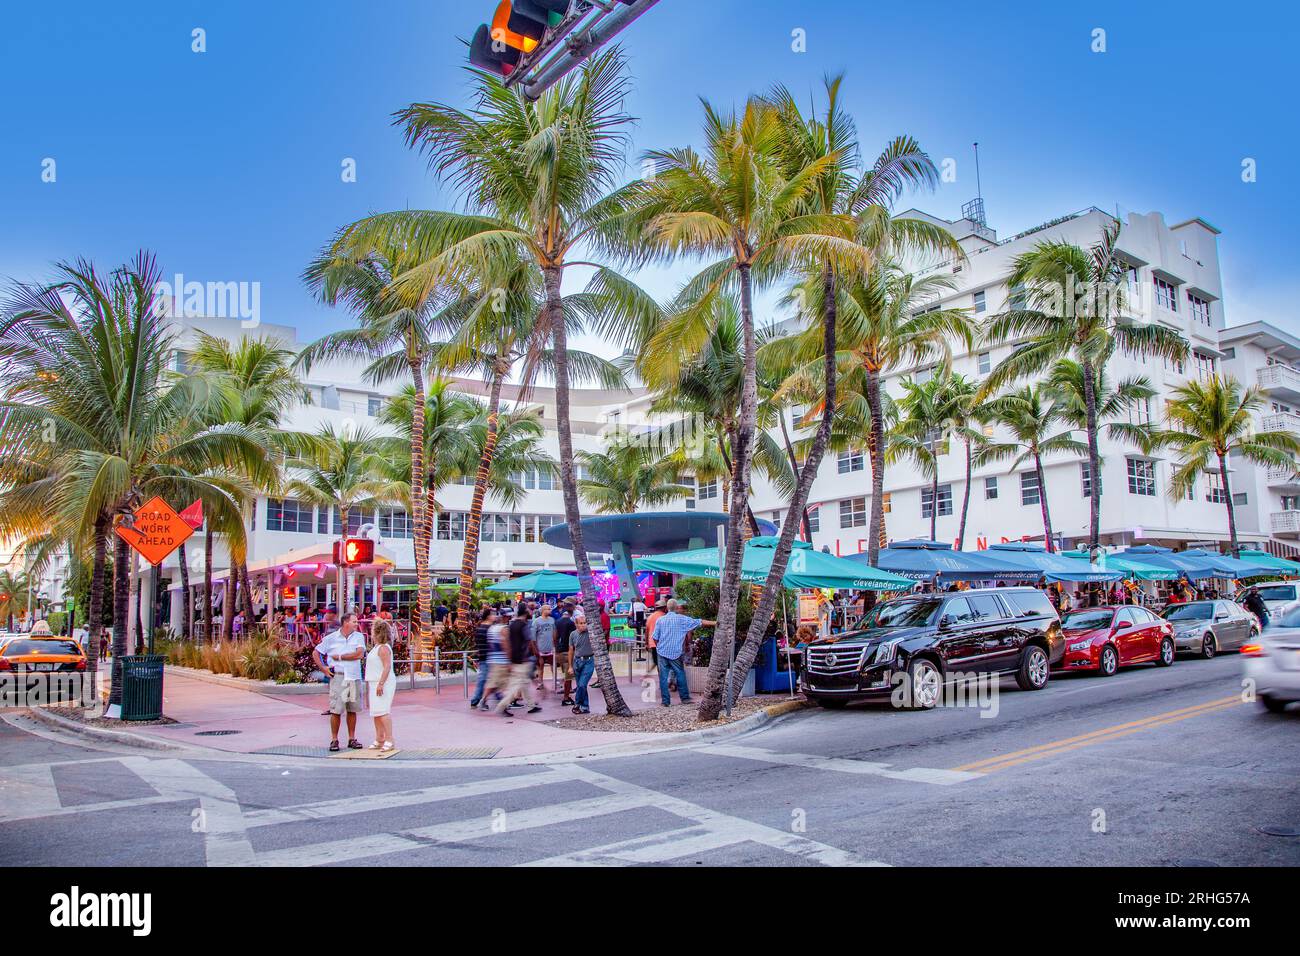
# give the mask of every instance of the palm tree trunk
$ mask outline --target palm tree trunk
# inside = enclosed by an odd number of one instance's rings
[[[607,713],[620,716],[630,716],[631,712],[619,690],[608,652],[607,637],[601,627],[590,563],[583,539],[575,474],[569,400],[569,375],[567,349],[567,332],[564,323],[561,289],[562,269],[557,266],[548,266],[543,270],[549,323],[552,330],[556,409],[561,479],[566,521],[569,527],[576,571],[580,582],[582,602],[592,648],[598,685],[604,697]]]
[[[1091,479],[1089,542],[1089,550],[1092,554],[1099,547],[1100,501],[1102,490],[1098,444],[1098,422],[1095,371],[1091,361],[1085,360],[1081,363],[1082,369],[1086,416],[1086,427],[1090,475]]]
[[[1218,453],[1218,458],[1227,513],[1230,536],[1231,557],[1240,559],[1240,549],[1235,518],[1235,509],[1233,501],[1227,465],[1227,454]]]
[[[247,568],[247,561],[242,557],[238,564],[238,570],[240,581],[240,593],[242,597],[242,607],[245,619],[245,635],[252,626],[254,618],[253,598]]]
[[[1040,455],[1035,451],[1034,458],[1036,473],[1038,479],[1041,509],[1045,534],[1045,547],[1050,554],[1055,552],[1054,536],[1050,518],[1050,512],[1045,481],[1045,477]],[[1096,482],[1092,490],[1096,493]]]
[[[837,313],[834,271],[827,266],[823,277],[825,310],[823,316],[824,370],[825,401],[823,415],[803,469],[799,471],[795,491],[790,502],[790,512],[802,512],[830,440],[837,398],[836,338],[837,334]],[[732,678],[732,689],[742,686],[757,656],[778,598],[784,591],[783,579],[793,546],[796,524],[787,520],[782,527],[769,572],[753,614],[749,628],[734,664]],[[707,699],[701,703],[699,716],[703,719],[716,719],[720,702],[710,703]]]
[[[467,517],[457,604],[457,629],[464,641],[473,635],[474,626],[470,616],[470,600],[478,563],[482,516],[486,492],[499,435],[498,431],[500,396],[506,371],[499,364],[493,368],[489,399],[486,436],[476,476],[470,510]]]
[[[97,672],[107,561],[109,518],[102,514],[94,522],[93,537],[93,549],[89,601],[87,615],[87,629],[90,636],[87,642],[86,652],[87,660],[87,673],[92,675],[92,691],[96,682],[95,676]]]
[[[112,639],[111,643],[113,659],[109,704],[121,704],[121,658],[127,654],[127,632],[130,591],[130,550],[125,538],[115,537],[114,545]]]
[[[223,616],[221,637],[224,642],[231,641],[233,634],[233,619],[236,609],[237,565],[233,558],[228,558],[228,566],[223,597]]]
[[[188,640],[191,636],[192,630],[191,612],[192,604],[190,589],[186,545],[182,543],[179,547],[178,554],[178,567],[181,581],[182,601],[182,610],[181,637]]]
[[[748,264],[742,262],[739,266],[744,365],[740,407],[732,453],[733,492],[728,515],[725,556],[719,583],[719,607],[705,692],[699,707],[700,719],[714,719],[721,708],[727,670],[731,663],[731,650],[735,643],[745,537],[741,531],[748,513],[750,462],[756,422],[757,394],[751,270]]]
[[[412,348],[409,364],[414,384],[415,400],[412,414],[411,443],[411,496],[414,537],[414,558],[417,582],[416,601],[416,619],[418,623],[419,647],[426,647],[432,640],[432,606],[431,579],[429,570],[430,530],[426,516],[425,487],[425,388],[420,359]]]
[[[350,611],[350,586],[348,570],[345,560],[345,549],[350,509],[339,507],[340,529],[339,560],[337,571],[337,586],[338,593],[335,601],[340,622],[344,616]]]
[[[972,472],[972,450],[970,440],[965,440],[965,486],[963,498],[957,543],[957,550],[963,550],[971,492]]]
[[[869,368],[865,370],[866,384],[865,392],[871,419],[871,427],[868,442],[868,448],[872,469],[871,513],[868,534],[868,564],[874,566],[878,558],[881,542],[885,539],[883,501],[883,493],[885,462],[885,439],[883,410],[881,399],[879,373]]]
[[[205,643],[210,643],[214,636],[212,632],[213,590],[212,574],[213,566],[212,552],[214,543],[213,533],[210,527],[205,531],[204,546],[203,603],[203,623],[202,638]]]

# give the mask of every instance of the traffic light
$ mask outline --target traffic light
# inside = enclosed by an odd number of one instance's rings
[[[472,65],[508,77],[517,65],[522,55],[533,52],[543,38],[548,28],[558,26],[567,15],[573,0],[501,0],[496,9],[490,25],[480,25],[470,45],[470,61]]]
[[[373,563],[374,557],[374,541],[364,538],[348,538],[341,542],[333,542],[333,556],[335,564],[349,565],[368,564]],[[340,548],[343,554],[340,558]]]

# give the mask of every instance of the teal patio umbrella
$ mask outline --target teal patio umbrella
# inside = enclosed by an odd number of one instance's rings
[[[1300,574],[1300,563],[1295,562],[1280,558],[1262,550],[1250,549],[1241,549],[1240,554],[1241,560],[1260,565],[1273,573],[1284,574]]]
[[[1102,568],[1121,571],[1127,576],[1137,580],[1150,581],[1168,581],[1177,580],[1180,576],[1180,571],[1145,563],[1135,558],[1128,558],[1113,554],[1104,554],[1098,558],[1096,565]],[[1086,550],[1061,552],[1062,556],[1087,560],[1089,556]]]
[[[909,589],[916,583],[904,577],[815,550],[809,542],[795,541],[783,580],[785,586],[791,588],[828,588],[885,591]],[[635,569],[717,579],[720,575],[719,553],[715,547],[640,557],[635,561]],[[770,570],[778,539],[774,536],[759,536],[747,542],[743,557],[741,579],[747,583],[763,583]]]
[[[543,569],[520,577],[499,582],[487,587],[489,591],[510,593],[519,592],[529,592],[543,594],[565,594],[578,593],[581,589],[579,580],[576,576]]]

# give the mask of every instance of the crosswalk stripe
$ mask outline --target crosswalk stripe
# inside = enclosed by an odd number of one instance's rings
[[[259,827],[306,820],[318,820],[376,811],[530,788],[536,786],[565,782],[573,779],[559,771],[548,770],[543,772],[394,792],[358,796],[282,808],[271,808],[245,811],[245,822],[248,827]]]
[[[33,764],[6,768],[0,778],[0,822],[50,815],[61,810],[61,804],[53,777],[52,768],[49,764]]]
[[[743,838],[734,833],[714,831],[703,825],[697,825],[653,834],[561,855],[530,861],[520,865],[525,867],[626,865],[665,862],[669,860],[697,855],[743,842]]]
[[[342,862],[427,846],[431,843],[458,843],[555,824],[582,820],[644,807],[647,803],[642,795],[613,794],[509,812],[498,817],[491,814],[392,833],[291,847],[259,854],[256,860],[257,866],[308,866]]]
[[[708,747],[707,752],[744,759],[834,772],[876,776],[898,780],[947,786],[979,778],[981,774],[967,771],[920,767],[904,769],[892,769],[890,764],[844,758],[826,757],[811,754],[778,752],[756,747],[740,745],[716,744]]]
[[[228,787],[182,760],[173,758],[163,759],[131,756],[122,758],[121,762],[164,797],[174,800],[197,799],[202,814],[195,819],[197,828],[204,836],[205,857],[208,866],[244,866],[253,864],[254,851],[247,838],[243,812],[236,796]]]

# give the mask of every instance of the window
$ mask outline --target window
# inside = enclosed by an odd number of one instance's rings
[[[940,618],[950,618],[953,624],[966,624],[971,623],[976,619],[975,614],[966,598],[957,598],[947,602]]]
[[[1046,595],[1039,590],[1027,589],[1005,590],[1002,594],[1016,616],[1023,617],[1034,617],[1042,615],[1052,617],[1056,617],[1056,612]]]
[[[781,512],[779,511],[772,512],[770,517],[777,530],[779,531],[781,527]]]
[[[696,478],[689,476],[678,479],[678,484],[687,489],[687,493],[684,499],[684,505],[687,510],[695,510],[697,506],[696,493]]]
[[[1193,356],[1196,367],[1196,375],[1203,381],[1207,381],[1216,373],[1216,360],[1214,356],[1200,351],[1194,351]]]
[[[1127,410],[1128,422],[1133,425],[1150,425],[1152,421],[1151,399],[1149,397],[1136,400],[1129,405]]]
[[[1009,292],[1009,304],[1011,309],[1016,311],[1025,309],[1028,301],[1026,290],[1023,286],[1015,286]]]
[[[1155,462],[1144,459],[1129,458],[1127,464],[1128,489],[1130,494],[1154,497],[1156,493]]]
[[[863,451],[848,451],[839,453],[837,469],[839,474],[843,475],[853,472],[858,472],[863,471],[865,466]]]
[[[437,540],[446,540],[461,541],[465,540],[467,515],[462,512],[439,512],[437,518]]]
[[[1083,498],[1089,498],[1092,494],[1092,484],[1091,467],[1090,462],[1084,462],[1080,464],[1081,486],[1081,494]]]
[[[992,476],[984,478],[984,492],[986,500],[998,499],[998,480],[996,476]]]
[[[1180,359],[1171,359],[1165,356],[1162,360],[1163,366],[1167,371],[1172,371],[1180,375],[1184,373],[1184,360]]]
[[[337,534],[341,525],[338,508],[321,508],[317,510],[316,534],[326,535]]]
[[[268,499],[266,514],[266,530],[302,533],[311,533],[312,529],[313,509],[293,499]]]
[[[367,403],[369,417],[376,417],[381,413],[382,399],[377,396],[369,396]]]
[[[1223,478],[1222,474],[1207,474],[1206,491],[1205,500],[1217,504],[1222,504],[1226,502],[1226,495],[1224,487]]]
[[[699,485],[698,496],[699,500],[713,499],[719,497],[719,482],[716,478]]]
[[[363,523],[373,520],[373,513],[367,510],[358,508],[354,508],[349,511],[347,525],[347,534],[351,536],[358,534]]]
[[[1002,608],[996,597],[992,595],[986,594],[984,595],[971,595],[966,598],[976,621],[998,620],[1004,617]]]
[[[523,538],[523,516],[508,514],[484,514],[482,524],[481,539],[486,542],[521,542]]]
[[[863,527],[867,525],[867,510],[865,497],[858,497],[840,501],[840,528]]]
[[[991,353],[986,351],[978,354],[977,358],[979,375],[987,375],[991,370]]]
[[[1206,325],[1210,325],[1210,303],[1206,300],[1190,292],[1188,292],[1188,299],[1193,320],[1202,323]]]
[[[887,493],[882,493],[882,514],[888,514],[892,512],[892,504],[891,493],[885,492]]]
[[[1172,312],[1178,312],[1178,301],[1175,286],[1171,283],[1155,275],[1153,281],[1156,303]]]
[[[533,490],[556,490],[559,486],[558,478],[551,466],[543,466],[537,469],[510,473],[510,480],[526,489]]]
[[[974,297],[974,313],[983,313],[986,309],[986,294],[983,290],[975,292]]]
[[[820,513],[819,506],[807,509],[808,524],[810,533],[820,532]]]
[[[1041,503],[1041,492],[1038,473],[1034,472],[1025,472],[1020,474],[1020,486],[1022,505],[1036,505]]]
[[[1235,347],[1223,347],[1221,350],[1223,358],[1227,360],[1235,359]]]
[[[949,483],[938,487],[938,516],[951,515],[953,510],[952,493],[952,487]],[[933,506],[933,488],[928,487],[922,489],[921,506],[921,518],[930,518]]]
[[[1232,497],[1234,505],[1248,505],[1248,493],[1244,492],[1239,493],[1234,493]]]
[[[411,517],[404,509],[398,508],[387,507],[379,509],[378,520],[378,525],[381,536],[388,538],[413,538],[413,522]]]

